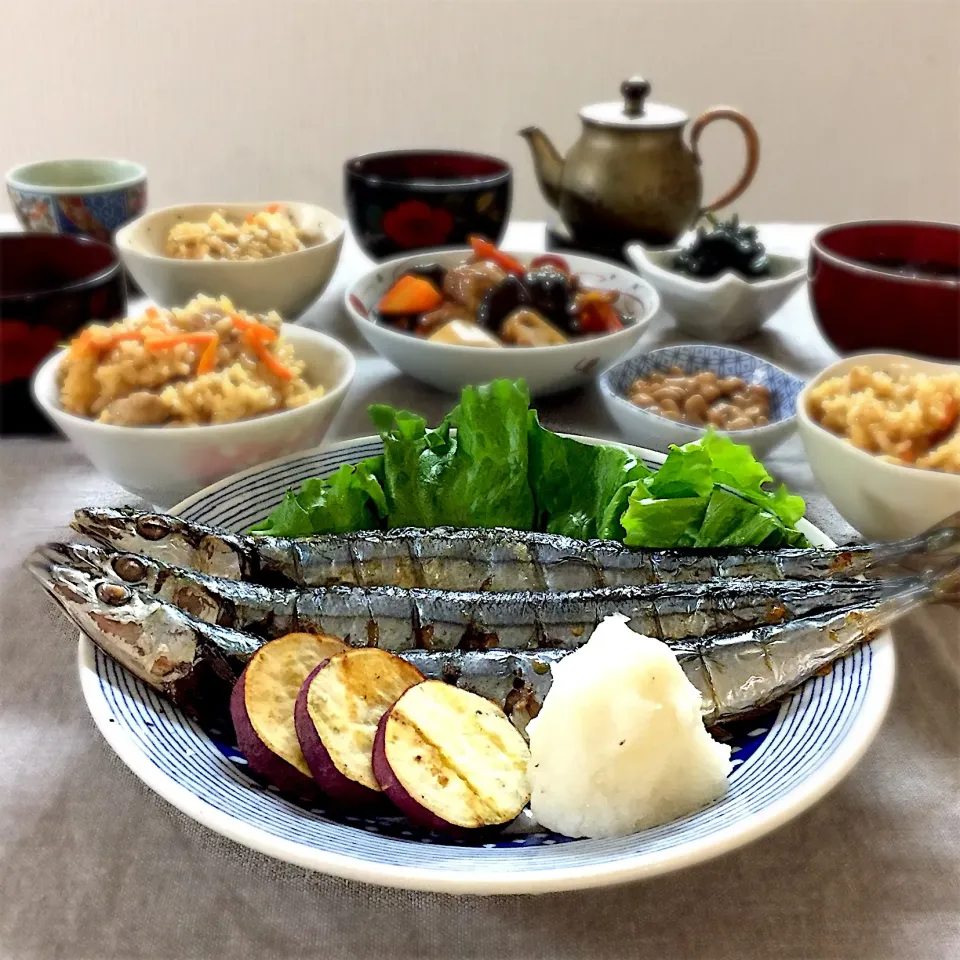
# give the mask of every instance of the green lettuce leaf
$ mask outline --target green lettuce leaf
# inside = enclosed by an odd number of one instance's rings
[[[385,406],[372,407],[370,413],[384,443],[384,476],[389,526],[433,526],[533,528],[534,504],[528,480],[527,420],[530,396],[523,381],[497,380],[485,386],[464,388],[460,403],[437,428],[428,429],[423,418]]]
[[[747,447],[711,431],[701,440],[671,449],[662,468],[629,491],[626,509],[620,519],[624,542],[632,546],[694,546],[698,547],[803,545],[807,541],[794,527],[806,509],[802,498],[790,494],[782,484],[775,492],[766,488],[773,478]]]
[[[554,433],[541,426],[535,412],[531,411],[529,419],[529,476],[536,507],[536,529],[586,540],[601,536],[601,528],[619,530],[619,513],[610,516],[605,525],[603,517],[616,501],[622,501],[624,508],[630,491],[620,495],[621,490],[627,483],[649,475],[649,471],[631,454],[617,447],[602,445],[590,445]]]
[[[707,450],[695,442],[682,447],[672,446],[662,467],[646,481],[649,496],[656,499],[666,499],[704,497],[709,496],[714,486],[714,481],[711,455]]]
[[[252,533],[294,537],[308,536],[314,534],[339,533],[380,527],[387,511],[386,497],[383,488],[383,457],[373,457],[354,465],[343,465],[327,478],[311,478],[305,481],[298,492],[288,491],[281,502],[265,520],[251,528]]]
[[[747,499],[774,513],[785,524],[792,527],[805,513],[805,504],[801,497],[789,494],[785,486],[781,485],[775,493],[764,489],[765,485],[772,482],[772,478],[766,469],[753,455],[748,446],[737,444],[728,438],[711,431],[699,442],[701,447],[710,457],[713,483],[728,487]]]
[[[626,534],[624,541],[626,545],[651,548],[694,547],[709,501],[704,497],[668,499],[653,499],[646,496],[647,492],[643,484],[639,484],[630,496],[628,507],[621,520]]]

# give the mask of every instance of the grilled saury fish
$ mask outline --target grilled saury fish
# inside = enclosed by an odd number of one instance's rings
[[[564,591],[474,592],[388,587],[277,588],[211,576],[131,553],[110,553],[100,548],[79,544],[49,544],[31,557],[30,566],[41,579],[62,566],[91,577],[121,583],[168,602],[205,621],[270,637],[296,631],[333,634],[356,646],[375,646],[395,652],[418,648],[436,650],[572,648],[584,644],[603,617],[618,613],[629,617],[636,631],[665,640],[700,636],[778,623],[833,609],[855,605],[866,607],[905,589],[907,580],[856,580],[841,578],[812,581],[760,581],[738,578]]]
[[[273,585],[326,586],[331,584],[483,591],[561,591],[672,582],[751,577],[766,580],[803,580],[858,575],[873,567],[893,563],[911,555],[929,555],[957,549],[960,544],[960,513],[931,533],[899,543],[834,548],[784,549],[775,551],[753,548],[696,551],[631,549],[613,541],[581,541],[557,535],[504,529],[400,529],[292,539],[234,534],[172,516],[124,509],[84,509],[77,511],[73,525],[80,532],[112,548],[141,554],[178,566],[221,577]]]
[[[263,639],[236,630],[204,622],[172,604],[113,580],[95,579],[89,572],[35,557],[28,564],[50,595],[97,645],[142,680],[202,718],[224,718],[232,685]],[[779,624],[756,627],[748,631],[683,640],[672,644],[682,667],[702,696],[704,722],[713,723],[745,714],[775,701],[895,620],[923,603],[944,599],[956,602],[960,581],[960,566],[953,566],[946,574],[903,582],[892,594],[864,605],[853,604]],[[568,650],[514,651],[433,651],[418,649],[402,653],[427,676],[453,683],[498,702],[521,729],[537,711],[550,683],[550,665]]]

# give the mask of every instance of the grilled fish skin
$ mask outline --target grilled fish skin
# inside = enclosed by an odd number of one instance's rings
[[[526,591],[489,593],[382,587],[273,588],[203,574],[130,553],[110,553],[94,545],[53,543],[40,548],[31,562],[36,570],[62,565],[94,579],[105,578],[171,603],[202,620],[271,638],[298,631],[333,634],[356,646],[375,646],[394,652],[418,648],[438,650],[503,648],[512,649],[574,648],[586,642],[602,618],[615,612],[629,617],[636,631],[668,641],[783,622],[842,606],[874,604],[906,587],[905,580],[871,581],[840,579],[813,581],[757,581],[731,578],[703,583],[673,583],[555,592]]]
[[[91,578],[88,574],[65,566],[38,565],[34,554],[25,564],[56,603],[97,646],[142,681],[203,722],[230,730],[229,699],[232,688],[250,657],[264,644],[261,638],[200,621],[175,606],[142,595],[121,584]]]
[[[718,578],[752,577],[767,580],[802,580],[857,576],[876,566],[896,563],[912,555],[926,557],[960,551],[960,512],[926,535],[897,543],[832,548],[768,550],[756,548],[660,551],[631,549],[613,541],[580,541],[558,535],[502,529],[397,529],[295,539],[234,534],[172,516],[126,509],[87,508],[76,511],[73,528],[108,547],[135,553],[216,576],[271,585],[302,586],[354,585],[484,591],[539,591],[585,589],[666,582],[704,582]]]
[[[899,619],[927,602],[960,603],[960,564],[921,580],[907,582],[892,595],[871,607],[853,605],[776,625],[763,626],[737,634],[704,636],[669,644],[687,677],[701,694],[701,714],[708,727],[770,706]],[[572,653],[569,649],[536,651],[432,652],[418,650],[401,654],[430,679],[442,679],[498,703],[521,731],[538,713],[552,681],[551,664]]]
[[[95,644],[139,678],[200,718],[221,719],[227,715],[231,687],[247,661],[265,640],[241,632],[207,623],[164,601],[140,596],[136,590],[119,583],[93,579],[83,571],[39,561],[36,554],[27,565],[55,601]],[[694,638],[671,645],[688,677],[701,693],[704,723],[718,723],[771,704],[906,613],[929,601],[959,602],[960,596],[960,563],[945,574],[909,584],[891,596],[870,607],[851,606],[737,634]],[[445,680],[498,702],[521,728],[537,712],[550,685],[550,666],[570,650],[516,651],[440,651],[412,650],[401,654],[428,677]]]

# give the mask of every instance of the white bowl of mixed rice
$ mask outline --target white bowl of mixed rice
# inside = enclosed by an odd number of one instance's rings
[[[143,313],[109,325],[91,325],[41,365],[33,379],[34,398],[46,415],[104,474],[130,492],[165,508],[215,481],[251,466],[319,445],[341,405],[354,376],[355,360],[347,348],[332,338],[315,330],[284,323],[276,312],[250,315],[225,298],[198,297],[185,307],[171,310],[148,307]]]
[[[919,534],[960,509],[960,366],[893,354],[853,355],[827,368],[800,393],[797,402],[798,430],[817,481],[843,517],[867,539],[891,541]]]
[[[116,245],[123,262],[147,296],[163,307],[182,305],[201,292],[215,292],[228,296],[236,306],[258,313],[276,308],[287,319],[295,319],[321,295],[334,273],[343,245],[344,221],[320,206],[293,202],[274,203],[213,203],[174,206],[149,212],[123,227],[116,235]]]

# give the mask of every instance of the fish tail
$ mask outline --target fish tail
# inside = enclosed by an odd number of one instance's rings
[[[960,510],[934,526],[934,527],[921,536],[925,543],[927,553],[960,558]]]
[[[876,548],[876,555],[880,560],[889,562],[914,561],[921,563],[931,560],[942,562],[960,558],[960,510],[917,536],[901,541]]]
[[[929,575],[929,587],[931,591],[931,601],[937,603],[944,603],[952,605],[960,605],[960,561],[950,567],[946,572],[938,571],[932,571]]]

